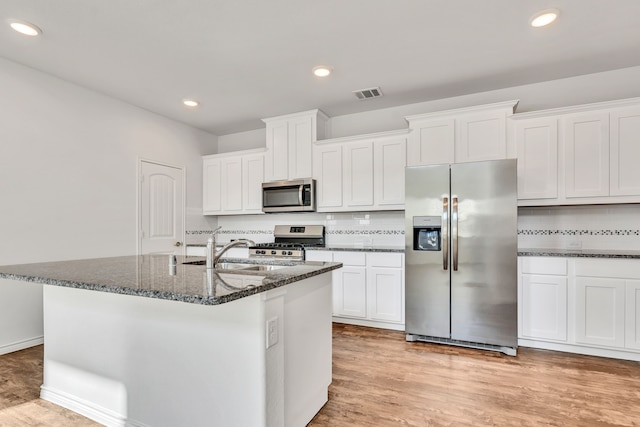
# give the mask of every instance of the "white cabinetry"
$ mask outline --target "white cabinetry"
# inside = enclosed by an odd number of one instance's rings
[[[307,251],[305,256],[307,261],[343,262],[343,267],[333,272],[333,295],[334,321],[389,329],[404,330],[404,294],[403,254],[397,253],[342,251]]]
[[[626,293],[625,300],[626,304],[625,315],[625,346],[629,349],[640,351],[640,280],[626,280]]]
[[[520,206],[610,203],[640,203],[640,168],[636,167],[640,154],[640,98],[631,99],[520,114],[511,117],[514,123],[512,137],[517,148],[518,168],[518,197]]]
[[[566,198],[609,196],[609,118],[608,113],[596,112],[594,113],[583,113],[569,116],[564,119],[565,177],[565,194]]]
[[[389,322],[404,323],[404,299],[403,266],[402,254],[388,253],[367,253],[367,287],[368,291],[367,302],[367,306],[368,316],[371,320]]]
[[[640,158],[640,106],[615,110],[610,113],[610,196],[635,196],[640,195],[640,167],[638,167],[638,161]]]
[[[519,345],[540,348],[640,361],[640,259],[572,258],[538,257],[520,257],[519,300]]]
[[[562,258],[527,257],[520,260],[521,278],[519,297],[520,336],[535,340],[540,339],[559,341],[567,341],[567,261]]]
[[[517,154],[518,188],[518,199],[558,199],[558,127],[556,118],[535,118],[533,119],[516,121],[514,128]]]
[[[315,140],[324,138],[327,118],[319,109],[271,118],[263,119],[266,124],[266,147],[265,182],[308,178],[312,176],[312,144]]]
[[[624,333],[625,285],[624,280],[608,278],[576,277],[576,343],[624,348]]]
[[[263,179],[264,163],[264,149],[258,149],[207,156],[203,156],[203,214],[208,215],[230,215],[262,213],[262,193],[261,186]]]
[[[314,177],[317,182],[317,210],[321,212],[390,210],[404,210],[404,169],[406,165],[406,138],[407,130],[402,130],[368,135],[319,141],[314,144]]]
[[[411,130],[407,146],[408,166],[450,163],[456,163],[511,158],[515,156],[515,150],[507,137],[507,117],[512,115],[518,100],[504,102],[405,117]]]
[[[632,350],[638,350],[636,341],[632,337],[636,332],[638,308],[634,301],[626,301],[627,296],[636,296],[633,289],[637,287],[640,277],[640,262],[636,260],[594,259],[588,260],[581,259],[575,261],[576,312],[575,316],[576,336],[576,342],[590,345]],[[632,338],[627,345],[626,338],[627,334]]]
[[[333,298],[334,316],[360,318],[367,318],[367,293],[366,270],[366,257],[364,252],[335,252],[333,255],[334,262],[343,262],[343,267],[336,270],[333,279],[333,289],[334,293]]]

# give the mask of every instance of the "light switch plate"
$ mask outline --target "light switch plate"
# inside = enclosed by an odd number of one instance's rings
[[[267,343],[266,347],[267,349],[273,346],[277,343],[279,339],[278,326],[278,317],[273,317],[267,321],[266,333],[267,337]]]

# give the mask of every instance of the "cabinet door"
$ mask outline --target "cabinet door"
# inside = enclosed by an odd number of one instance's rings
[[[456,163],[488,160],[503,159],[507,158],[506,114],[503,110],[499,110],[461,116],[456,119],[455,158]]]
[[[404,306],[403,293],[402,269],[396,268],[391,268],[369,267],[367,273],[368,301],[368,317],[372,320],[396,322],[400,323],[404,322],[404,315],[403,310]]]
[[[518,121],[515,122],[515,135],[517,155],[518,185],[518,199],[556,199],[558,195],[558,149],[557,118],[543,118]]]
[[[626,303],[625,340],[625,347],[629,349],[640,350],[640,280],[626,280]]]
[[[564,119],[565,173],[565,193],[567,198],[584,197],[609,196],[609,115],[605,113],[585,113],[571,116]]]
[[[344,266],[340,269],[336,270],[336,274],[333,276],[334,284],[333,290],[334,294],[333,298],[334,304],[334,315],[339,316],[362,318],[366,318],[366,303],[367,299],[366,278],[366,268],[357,266]]]
[[[522,333],[523,338],[566,341],[567,337],[567,276],[537,275],[523,274],[522,279],[522,300],[521,311]]]
[[[266,144],[267,150],[265,158],[266,162],[265,167],[265,175],[266,181],[288,180],[289,152],[289,130],[288,121],[282,120],[280,121],[273,121],[266,124]]]
[[[408,141],[407,152],[408,156],[407,161],[408,166],[453,163],[454,161],[454,149],[455,121],[452,119],[421,121],[411,125],[412,129]]]
[[[620,110],[614,110],[610,115],[611,124],[610,157],[610,196],[625,196],[640,195],[640,168],[638,164],[640,157],[640,107]]]
[[[365,141],[345,144],[343,148],[344,159],[345,161],[343,182],[345,206],[350,207],[369,207],[373,206],[374,200],[374,175],[373,152],[373,145],[372,141]]]
[[[290,120],[288,127],[288,179],[310,178],[312,175],[312,155],[313,127],[314,121],[312,117],[303,117]]]
[[[379,140],[374,142],[374,201],[376,206],[383,209],[404,209],[404,196],[406,156],[406,139],[385,140]]]
[[[226,158],[222,160],[222,211],[225,213],[241,213],[243,208],[242,203],[242,157],[235,157],[233,158]]]
[[[264,180],[264,157],[263,153],[258,155],[244,156],[242,159],[242,197],[243,213],[262,213],[262,183]]]
[[[203,214],[214,214],[220,212],[222,209],[222,168],[221,159],[211,159],[205,158],[203,161]]]
[[[576,280],[576,342],[584,344],[622,348],[625,344],[625,282],[621,279],[586,277],[578,276]]]
[[[316,195],[317,209],[320,211],[341,208],[343,203],[342,147],[338,144],[333,144],[329,145],[314,146],[314,177],[316,180]]]

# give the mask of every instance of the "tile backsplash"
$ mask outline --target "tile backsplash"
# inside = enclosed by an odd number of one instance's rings
[[[273,230],[276,225],[313,225],[320,224],[325,226],[326,240],[328,245],[385,246],[404,246],[404,211],[390,211],[388,212],[351,213],[333,213],[329,214],[319,213],[285,214],[248,215],[238,216],[217,216],[217,222],[207,222],[211,218],[199,223],[193,222],[187,224],[187,244],[205,244],[211,230],[218,225],[223,226],[218,235],[218,242],[227,242],[233,239],[248,238],[258,243],[273,241]]]
[[[518,217],[518,245],[522,248],[551,248],[586,249],[640,250],[640,205],[635,204],[627,205],[605,205],[542,207],[530,208],[519,208]]]
[[[219,225],[223,226],[217,240],[224,243],[233,239],[248,238],[260,243],[273,241],[273,230],[275,225],[284,224],[298,225],[313,224],[325,224],[327,245],[382,246],[404,246],[404,211],[352,213],[330,213],[280,214],[204,217],[199,210],[187,211],[186,244],[205,244],[212,229]],[[550,248],[640,250],[640,204],[623,205],[599,205],[579,206],[523,207],[518,209],[518,247],[523,248]]]

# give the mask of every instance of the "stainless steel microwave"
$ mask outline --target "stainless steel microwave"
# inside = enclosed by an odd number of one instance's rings
[[[315,191],[315,180],[309,178],[297,180],[268,182],[262,184],[263,202],[263,212],[267,213],[284,212],[312,212],[316,211]]]

